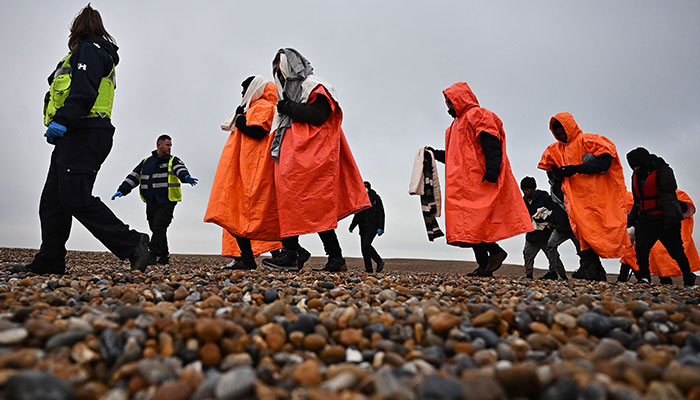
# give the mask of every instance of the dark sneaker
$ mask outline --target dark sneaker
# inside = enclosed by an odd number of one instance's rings
[[[500,252],[495,254],[490,255],[489,258],[487,270],[488,274],[492,274],[502,266],[503,262],[507,257],[507,253],[504,249]]]
[[[485,277],[492,276],[492,275],[488,273],[487,268],[482,268],[480,265],[478,268],[471,272],[466,274],[466,276],[475,277]]]
[[[683,280],[684,287],[691,287],[695,286],[696,279],[696,275],[692,273],[686,277],[684,275]]]
[[[283,269],[298,269],[297,260],[297,255],[295,251],[287,250],[283,250],[278,257],[273,257],[269,259],[265,259],[261,262],[266,265],[274,268]]]
[[[594,280],[601,282],[607,282],[607,274],[605,270],[602,265],[603,264],[597,264],[596,267],[595,275],[595,279]]]
[[[154,265],[156,265],[158,260],[157,261],[157,257],[153,254],[151,253],[149,257],[147,265],[149,266]]]
[[[552,271],[549,271],[539,279],[546,280],[557,280],[558,278],[558,276],[556,272]]]
[[[167,265],[170,263],[169,258],[168,256],[162,256],[157,259],[157,264],[162,265]]]
[[[236,259],[231,263],[223,267],[222,269],[227,270],[254,270],[258,267],[257,266],[254,262],[252,263],[253,264],[244,262],[242,259]]]
[[[638,284],[642,284],[651,285],[651,282],[649,278],[641,278],[635,283]]]
[[[671,277],[660,277],[659,276],[660,284],[665,285],[673,285],[673,282]]]
[[[29,273],[39,275],[48,275],[52,274],[59,275],[65,275],[65,266],[57,268],[50,268],[42,267],[34,263],[28,264],[18,264],[10,265],[9,268],[10,272],[15,273]]]
[[[374,272],[372,268],[373,267],[365,267],[365,272],[369,273],[373,273]]]
[[[332,258],[328,260],[328,261],[323,269],[318,269],[315,271],[338,272],[347,271],[346,263],[344,257],[335,257],[337,258]]]
[[[534,279],[533,274],[526,274],[525,277],[525,279]]]
[[[298,269],[300,272],[303,268],[305,263],[310,259],[311,255],[311,253],[307,251],[307,250],[300,246],[299,247],[297,251],[297,260],[296,260]]]
[[[596,280],[596,267],[589,263],[584,263],[579,269],[572,274],[572,278],[579,279],[589,280],[591,281]]]
[[[152,256],[148,248],[149,244],[149,239],[148,235],[143,233],[139,233],[140,239],[133,253],[129,257],[130,262],[131,266],[131,270],[138,270],[144,272],[148,265],[150,259],[151,261]]]
[[[378,273],[382,272],[386,262],[382,261],[381,262],[377,264],[376,271]]]

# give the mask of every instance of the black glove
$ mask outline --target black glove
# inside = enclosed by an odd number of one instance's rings
[[[580,166],[578,165],[568,165],[561,167],[561,172],[564,177],[570,177],[580,172]]]
[[[243,113],[236,118],[236,121],[235,126],[239,129],[245,128],[247,126],[247,122],[246,117]]]
[[[435,149],[429,146],[426,146],[425,150],[426,150],[430,151],[434,153],[435,151]]]
[[[492,183],[496,183],[498,178],[498,174],[496,171],[490,170],[486,170],[483,176],[482,181],[482,182],[486,181]]]
[[[290,107],[290,103],[295,103],[287,98],[285,94],[283,94],[282,99],[279,100],[277,104],[277,109],[278,113],[287,115],[288,112]]]
[[[235,112],[236,115],[240,115],[245,114],[244,107],[242,106],[238,106]]]

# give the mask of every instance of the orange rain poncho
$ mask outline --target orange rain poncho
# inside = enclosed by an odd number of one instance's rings
[[[475,95],[466,82],[458,82],[442,92],[454,107],[457,117],[446,131],[445,144],[445,219],[447,244],[468,248],[472,244],[486,242],[494,242],[534,230],[529,213],[522,199],[518,185],[512,173],[506,150],[506,139],[501,120],[493,112],[480,107]],[[487,132],[500,140],[502,159],[497,183],[482,182],[485,170],[485,159],[478,135],[483,131]]]
[[[240,251],[232,234],[242,237],[260,240],[252,240],[253,251],[256,256],[265,252],[281,248],[276,196],[274,188],[273,161],[269,153],[269,144],[272,138],[271,134],[260,140],[253,139],[234,129],[227,140],[222,152],[214,180],[204,221],[214,223],[224,228],[222,256],[240,256]],[[274,116],[277,99],[277,90],[274,83],[268,81],[261,97],[251,102],[246,114],[247,125],[258,125],[269,131]]]
[[[562,189],[564,193],[566,210],[574,233],[581,244],[581,250],[592,248],[601,258],[617,258],[622,256],[625,248],[630,246],[629,238],[626,231],[627,215],[625,208],[626,190],[622,167],[614,144],[602,135],[583,133],[571,114],[565,112],[555,115],[550,121],[550,131],[554,120],[558,120],[566,131],[567,143],[556,141],[545,150],[538,165],[540,169],[551,171],[553,167],[582,164],[584,155],[600,156],[606,154],[613,157],[610,168],[605,173],[587,174],[576,174],[563,180]]]
[[[327,97],[332,110],[331,116],[320,127],[303,122],[294,121],[287,130],[281,145],[279,162],[275,164],[275,178],[279,215],[279,223],[282,237],[287,237],[320,232],[335,229],[339,220],[371,206],[364,184],[341,127],[342,111],[336,101],[322,85],[318,85],[309,96],[308,101],[309,105],[320,95]]]
[[[683,203],[687,206],[687,210],[684,214],[684,218],[681,224],[681,235],[686,256],[688,258],[691,271],[695,272],[700,270],[700,258],[692,236],[694,225],[694,214],[696,209],[692,200],[683,190],[677,190],[676,193],[679,201]],[[681,277],[682,273],[676,262],[670,256],[661,242],[659,241],[652,247],[649,258],[650,273],[655,275],[666,277],[676,276]],[[621,262],[630,265],[631,268],[637,271],[636,254],[633,245],[626,249]],[[631,210],[634,202],[632,193],[628,191],[627,204],[627,210]]]

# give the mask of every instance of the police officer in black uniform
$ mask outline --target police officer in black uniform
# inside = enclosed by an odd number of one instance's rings
[[[372,245],[372,242],[377,235],[381,236],[384,232],[385,216],[383,205],[381,198],[371,187],[370,182],[366,181],[364,183],[371,203],[371,207],[355,214],[348,231],[352,232],[356,226],[359,226],[359,232],[361,240],[361,250],[363,257],[366,272],[373,273],[372,263],[373,259],[377,265],[376,272],[380,272],[383,270],[385,263]]]
[[[119,60],[114,39],[105,29],[99,12],[88,5],[77,15],[72,24],[68,45],[70,52],[58,65],[48,79],[50,90],[45,97],[44,112],[44,121],[48,128],[44,135],[48,143],[54,145],[47,178],[41,196],[39,211],[42,235],[41,248],[29,265],[16,267],[15,271],[27,271],[38,274],[65,274],[65,244],[69,237],[73,216],[117,257],[130,260],[132,269],[144,269],[148,260],[148,235],[129,229],[99,198],[91,195],[98,171],[110,152],[115,129],[110,120],[115,86],[115,68]]]
[[[182,200],[180,182],[185,182],[195,186],[199,180],[191,176],[184,163],[178,157],[171,155],[172,139],[168,134],[158,136],[156,143],[156,148],[151,155],[142,160],[125,179],[119,187],[116,193],[112,196],[112,200],[126,195],[138,185],[142,200],[146,203],[146,210],[147,218],[152,235],[149,247],[151,254],[149,265],[159,264],[164,265],[169,264],[169,252],[167,240],[167,230],[173,218],[174,209],[177,203]]]

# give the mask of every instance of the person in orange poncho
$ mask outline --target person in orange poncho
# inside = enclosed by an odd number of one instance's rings
[[[468,83],[458,82],[443,91],[448,111],[454,119],[445,136],[445,150],[433,150],[436,160],[445,163],[445,218],[447,243],[454,246],[473,247],[478,267],[470,276],[489,276],[501,266],[508,254],[495,242],[534,230],[528,210],[520,195],[520,189],[512,173],[506,150],[505,132],[501,121],[495,113],[480,106]]]
[[[692,200],[687,193],[681,190],[676,190],[676,194],[682,210],[684,219],[681,222],[681,236],[685,253],[688,259],[691,272],[695,272],[700,270],[700,258],[692,236],[694,225],[694,216],[696,209]],[[670,256],[663,244],[657,242],[652,248],[649,257],[649,269],[651,274],[659,276],[661,284],[673,284],[671,277],[683,275],[678,263]],[[642,277],[639,272],[634,245],[626,249],[624,257],[620,260],[621,264],[618,282],[626,282],[629,278],[630,272],[634,272],[638,282],[641,282]],[[631,211],[634,204],[633,194],[628,191],[627,200],[627,208]]]
[[[242,84],[242,103],[223,125],[222,129],[232,131],[224,147],[217,169],[204,221],[218,224],[224,228],[222,255],[236,257],[233,263],[226,266],[227,269],[256,269],[255,257],[264,252],[275,250],[281,247],[276,198],[273,179],[273,161],[268,151],[271,138],[269,132],[274,117],[277,98],[277,90],[274,83],[265,81],[261,75],[248,77]]]
[[[684,286],[695,286],[695,276],[691,271],[688,258],[684,249],[681,233],[682,229],[681,222],[684,219],[682,205],[677,196],[677,185],[672,169],[662,158],[650,153],[645,149],[640,147],[628,152],[627,157],[630,166],[634,171],[632,178],[632,192],[634,196],[634,205],[630,213],[631,224],[635,227],[636,242],[634,246],[640,275],[640,283],[650,283],[649,255],[653,246],[660,241],[666,249],[668,253],[682,271]]]
[[[570,113],[563,112],[552,117],[549,125],[556,141],[545,150],[538,165],[540,169],[547,171],[549,178],[555,181],[561,181],[564,201],[573,231],[580,243],[580,255],[582,266],[571,276],[580,279],[603,281],[607,280],[600,258],[620,258],[630,242],[626,232],[627,218],[625,207],[626,188],[621,164],[614,144],[602,135],[583,133]]]
[[[277,104],[277,115],[272,129],[274,136],[269,152],[276,161],[274,172],[279,214],[279,222],[284,248],[280,256],[262,261],[267,265],[284,269],[300,270],[311,255],[299,246],[298,235],[318,233],[329,259],[323,270],[333,272],[346,270],[345,260],[335,232],[339,220],[371,206],[364,184],[341,127],[342,113],[333,87],[324,80],[314,75],[312,65],[295,49],[286,48],[279,50],[273,61],[273,70],[280,99]]]

